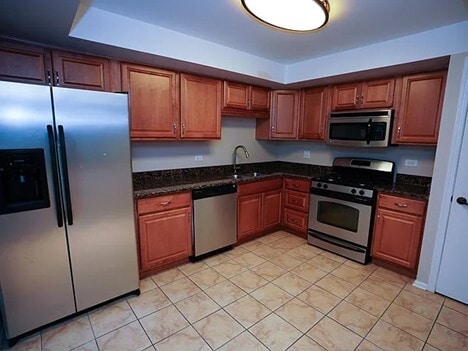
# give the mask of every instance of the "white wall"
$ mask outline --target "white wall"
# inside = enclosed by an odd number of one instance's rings
[[[276,160],[276,156],[275,152],[276,148],[274,142],[264,141],[260,142],[255,139],[255,119],[251,118],[222,118],[222,139],[213,141],[195,141],[155,142],[132,142],[132,163],[134,172],[182,168],[197,167],[232,164],[233,160],[233,151],[236,145],[243,144],[247,148],[250,154],[250,158],[246,160],[243,151],[238,150],[238,160],[239,164],[246,163],[272,161]],[[203,156],[203,162],[193,161],[196,155]]]
[[[468,57],[468,52],[463,54],[451,56],[447,80],[437,151],[435,156],[434,171],[424,233],[422,248],[419,265],[417,280],[422,286],[429,282],[429,277],[432,265],[439,264],[432,261],[439,260],[441,253],[434,253],[436,238],[445,232],[446,219],[451,195],[447,185],[454,179],[450,179],[450,164],[454,162],[452,154],[452,141],[453,137],[456,132],[456,119],[459,101],[463,98],[460,94],[462,77],[465,58]]]
[[[222,139],[214,141],[136,142],[132,143],[133,172],[219,165],[232,164],[234,147],[240,144],[246,145],[251,157],[247,160],[242,152],[238,151],[238,162],[244,163],[273,161],[277,160],[282,161],[314,164],[318,165],[331,166],[334,157],[339,156],[369,157],[394,161],[397,165],[397,172],[407,174],[427,176],[432,176],[435,147],[419,147],[401,146],[378,149],[352,148],[329,146],[322,142],[286,141],[256,141],[255,136],[255,119],[231,117],[227,118],[222,118]],[[418,160],[418,167],[404,167],[404,159]],[[304,159],[302,153],[307,150],[311,152],[311,159]],[[196,155],[203,155],[203,161],[199,162],[194,160]]]
[[[298,142],[278,142],[276,153],[278,160],[283,161],[317,164],[320,165],[331,166],[334,157],[365,157],[388,160],[396,163],[398,173],[425,176],[432,176],[434,155],[435,155],[435,147],[402,146],[382,148],[358,148],[331,146],[327,145],[322,142]],[[409,167],[405,166],[405,159],[418,160],[418,167]],[[305,159],[303,156],[304,151],[311,151],[311,159]]]
[[[343,74],[358,71],[390,66],[465,52],[468,48],[468,21],[462,22],[383,42],[312,59],[288,65],[282,64],[221,45],[143,22],[91,7],[88,2],[82,2],[70,32],[71,37],[128,49],[197,64],[216,68],[230,72],[238,73],[279,83],[287,84]]]
[[[454,54],[462,53],[468,50],[468,21],[455,24],[375,44],[312,59],[286,66],[286,82],[289,83],[314,79],[391,66]]]

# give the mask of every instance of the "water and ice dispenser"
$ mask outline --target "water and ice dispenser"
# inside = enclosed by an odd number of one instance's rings
[[[9,149],[5,150],[0,150],[0,215],[18,212],[27,211],[50,207],[50,203],[48,191],[46,169],[43,149]]]

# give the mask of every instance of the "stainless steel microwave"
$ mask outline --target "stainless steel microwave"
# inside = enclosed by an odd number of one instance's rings
[[[332,112],[329,117],[328,122],[328,136],[327,143],[333,145],[359,147],[385,147],[389,146],[393,117],[393,110],[389,109],[385,110],[373,110],[338,112]]]

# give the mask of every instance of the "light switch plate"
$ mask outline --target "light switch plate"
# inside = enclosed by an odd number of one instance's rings
[[[310,159],[311,155],[310,151],[304,151],[303,154],[303,158],[308,159]]]
[[[196,155],[195,157],[195,161],[203,161],[203,156],[201,155]]]

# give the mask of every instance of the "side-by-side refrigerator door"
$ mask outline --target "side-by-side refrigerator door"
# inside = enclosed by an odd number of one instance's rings
[[[75,308],[65,230],[63,225],[58,184],[58,171],[54,164],[56,160],[54,147],[52,107],[49,87],[6,82],[0,82],[0,303],[8,339],[14,337],[74,313]]]
[[[133,202],[127,95],[101,92],[85,91],[53,87],[56,124],[58,132],[59,156],[63,178],[66,220],[77,307],[79,311],[113,298],[135,290],[139,288]]]

